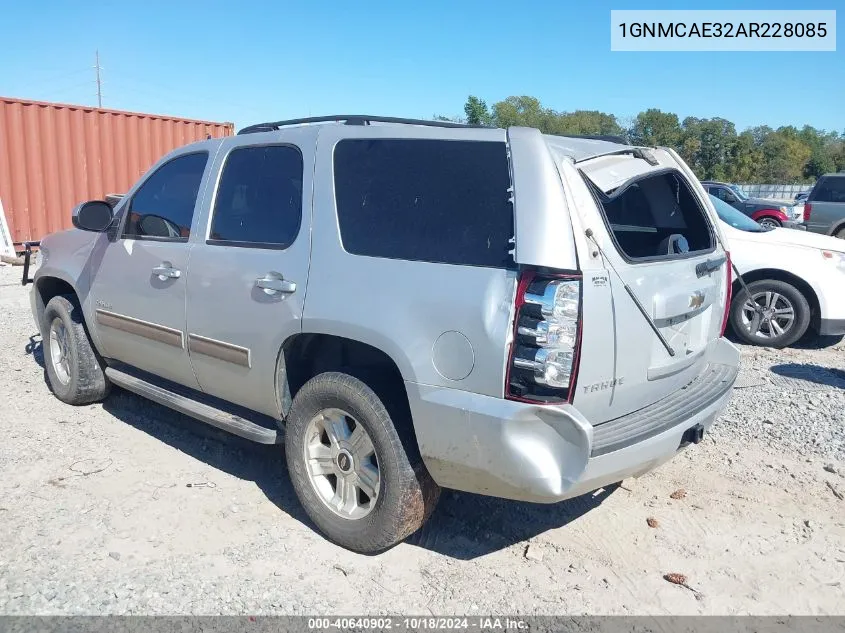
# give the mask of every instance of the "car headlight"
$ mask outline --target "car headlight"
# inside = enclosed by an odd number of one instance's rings
[[[823,258],[839,268],[841,270],[845,273],[845,253],[838,252],[834,251],[823,250],[821,253]]]

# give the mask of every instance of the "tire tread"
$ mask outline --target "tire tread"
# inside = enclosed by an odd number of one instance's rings
[[[57,295],[50,300],[45,309],[42,331],[45,337],[42,344],[44,353],[45,370],[53,392],[63,402],[74,405],[84,405],[104,399],[110,391],[110,383],[105,375],[103,365],[92,345],[85,325],[81,309],[75,297],[66,295]],[[74,361],[71,365],[71,377],[68,385],[61,384],[54,375],[50,358],[49,339],[50,325],[55,317],[61,318],[68,332]]]
[[[417,452],[406,450],[405,442],[410,439],[400,437],[387,408],[371,386],[355,376],[339,372],[326,372],[310,379],[297,393],[287,422],[285,447],[290,475],[296,492],[308,515],[330,540],[349,549],[363,553],[378,553],[395,545],[420,528],[429,517],[439,497],[440,489],[430,476]],[[369,412],[364,422],[374,444],[382,446],[382,453],[379,457],[383,486],[394,476],[394,491],[384,490],[372,512],[366,517],[354,522],[334,516],[313,491],[306,470],[300,440],[313,413],[339,401],[348,403],[357,410]],[[395,473],[386,469],[395,467]]]

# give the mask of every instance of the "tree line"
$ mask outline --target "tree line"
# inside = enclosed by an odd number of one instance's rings
[[[790,125],[774,129],[768,126],[756,126],[738,133],[733,122],[718,117],[708,118],[687,117],[681,121],[676,114],[653,108],[639,113],[631,121],[622,122],[612,114],[585,110],[562,112],[543,106],[538,98],[527,96],[511,96],[490,106],[483,99],[470,95],[464,105],[464,117],[435,117],[444,120],[454,120],[500,127],[519,126],[535,127],[545,133],[564,135],[610,135],[623,137],[633,144],[667,146],[675,148],[701,180],[709,179],[745,183],[811,183],[820,175],[845,169],[845,133],[821,130],[808,125],[799,128]]]

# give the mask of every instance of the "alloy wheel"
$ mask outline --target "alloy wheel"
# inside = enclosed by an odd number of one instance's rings
[[[49,335],[50,355],[53,368],[57,378],[63,384],[67,385],[70,380],[69,340],[68,333],[66,328],[60,319],[54,319],[51,325]]]
[[[791,301],[782,294],[771,291],[762,291],[754,294],[742,305],[742,325],[753,335],[762,338],[779,338],[790,330],[795,320],[795,309]]]
[[[381,481],[378,462],[372,440],[363,426],[350,414],[342,409],[328,408],[320,411],[309,421],[305,434],[304,456],[309,479],[319,498],[334,513],[344,518],[355,520],[365,517],[374,509],[380,491]]]

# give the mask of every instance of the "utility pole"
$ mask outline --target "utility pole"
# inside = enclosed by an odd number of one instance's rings
[[[101,68],[99,62],[99,54],[97,49],[96,54],[96,63],[95,67],[96,71],[97,95],[98,103],[98,107],[102,109],[102,100],[101,83],[100,72]]]

